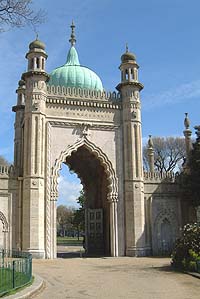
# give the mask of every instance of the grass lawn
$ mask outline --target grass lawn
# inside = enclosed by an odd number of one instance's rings
[[[72,246],[82,246],[83,242],[83,237],[81,237],[80,236],[79,241],[77,237],[57,237],[57,245]]]
[[[11,292],[13,289],[13,279],[12,274],[13,276],[13,272],[11,269],[1,268],[0,269],[0,297],[2,296],[10,290]],[[27,277],[24,273],[16,272],[14,273],[15,277],[15,288],[19,287],[27,283],[28,282],[28,278]]]

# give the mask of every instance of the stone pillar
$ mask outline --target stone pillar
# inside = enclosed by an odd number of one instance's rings
[[[123,143],[124,155],[124,189],[125,213],[126,255],[129,256],[143,256],[147,254],[147,250],[145,242],[145,228],[144,195],[143,167],[142,154],[141,115],[140,92],[143,88],[142,84],[138,82],[138,76],[135,78],[125,78],[116,88],[121,92],[122,98]],[[136,61],[135,55],[131,53],[127,49],[126,53],[122,55],[120,68],[121,72],[127,72],[130,68],[134,74],[137,74],[139,66]]]
[[[188,117],[188,113],[185,113],[185,117],[184,122],[185,130],[183,131],[185,138],[186,154],[186,165],[189,157],[189,156],[191,149],[192,151],[192,146],[191,137],[192,133],[190,129],[190,122]]]
[[[15,112],[15,123],[14,130],[15,128],[14,147],[14,175],[13,179],[15,179],[17,188],[13,194],[12,208],[13,212],[12,218],[13,226],[12,235],[13,233],[13,248],[17,249],[21,249],[21,225],[22,227],[21,218],[21,204],[22,200],[21,189],[21,183],[20,179],[23,175],[23,126],[24,120],[25,98],[25,81],[21,79],[18,83],[18,87],[16,91],[17,95],[17,105],[12,107],[12,111]]]
[[[25,104],[24,129],[24,141],[23,170],[23,192],[22,215],[23,226],[22,233],[22,250],[27,251],[33,254],[33,257],[41,258],[45,258],[45,207],[46,206],[45,199],[45,152],[46,110],[46,81],[48,76],[40,66],[39,70],[29,70],[21,76],[26,83]],[[47,56],[44,50],[44,45],[37,40],[29,45],[30,50],[25,57],[29,60],[36,60],[40,61],[40,57],[46,58]]]
[[[118,256],[118,229],[117,212],[117,202],[114,198],[114,200],[110,201],[110,230],[111,248],[111,256],[116,257]]]
[[[154,156],[153,141],[151,135],[149,135],[148,146],[148,150],[147,148],[148,153],[148,157],[149,169],[151,173],[154,173]]]

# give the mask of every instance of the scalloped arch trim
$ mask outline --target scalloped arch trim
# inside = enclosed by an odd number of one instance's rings
[[[93,143],[89,141],[86,137],[78,140],[74,144],[67,147],[66,150],[62,151],[58,159],[57,158],[54,165],[52,168],[51,192],[51,198],[55,198],[54,199],[58,197],[58,183],[59,171],[61,168],[61,164],[65,161],[68,156],[71,156],[72,152],[74,152],[78,150],[81,146],[85,146],[89,151],[95,155],[100,162],[104,169],[107,176],[108,184],[108,193],[107,197],[108,201],[117,201],[118,197],[117,178],[111,162],[109,161],[108,156],[104,154],[102,150]]]
[[[3,226],[3,232],[8,232],[8,223],[6,218],[4,214],[0,211],[0,221],[2,222]]]

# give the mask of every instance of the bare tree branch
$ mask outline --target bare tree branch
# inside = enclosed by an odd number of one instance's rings
[[[182,164],[185,157],[185,142],[184,138],[175,137],[165,137],[167,138],[159,137],[156,137],[152,138],[154,146],[154,160],[155,170],[161,172],[161,173],[166,172],[168,172],[181,169]],[[146,167],[148,159],[148,150],[147,152],[148,145],[143,146],[143,155],[144,165],[146,170],[149,170],[149,167]]]
[[[43,22],[44,22],[45,18],[45,14],[44,10],[39,9],[41,10],[35,12],[31,7],[32,3],[32,0],[0,0],[0,32],[5,31],[13,27],[23,27],[27,25],[31,25],[34,26]]]
[[[2,156],[0,156],[0,165],[3,166],[8,166],[11,164]]]

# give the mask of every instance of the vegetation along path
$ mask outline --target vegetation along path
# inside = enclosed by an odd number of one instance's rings
[[[77,298],[81,299],[84,298],[122,298],[127,299],[131,298],[140,299],[146,298],[151,299],[200,299],[200,280],[185,274],[177,273],[171,271],[169,259],[151,258],[134,258],[125,257],[121,258],[71,258],[52,260],[34,260],[34,272],[37,273],[46,280],[46,288],[34,298],[38,299],[47,298],[55,298],[59,299],[70,298],[70,299]]]

